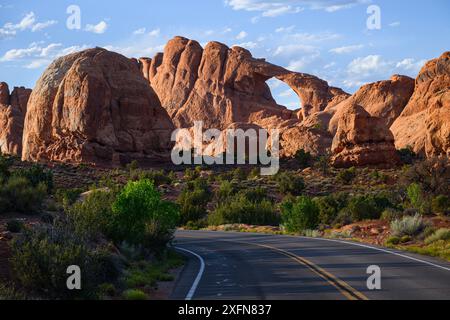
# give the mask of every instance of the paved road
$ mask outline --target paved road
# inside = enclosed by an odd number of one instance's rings
[[[239,233],[196,231],[178,231],[176,235],[175,246],[190,258],[176,283],[172,298],[202,300],[206,299],[247,300],[257,299],[316,300],[415,299],[441,299],[450,300],[450,264],[437,259],[344,241],[297,237]],[[367,285],[367,268],[373,265],[379,266],[381,270],[381,290],[368,290]]]

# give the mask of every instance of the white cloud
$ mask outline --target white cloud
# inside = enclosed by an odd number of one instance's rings
[[[333,12],[344,9],[347,9],[359,4],[367,3],[371,0],[286,0],[282,1],[280,0],[276,1],[262,0],[225,0],[225,4],[234,10],[257,11],[262,12],[261,16],[270,17],[290,13],[297,13],[301,11],[303,7],[315,10],[324,10],[328,12]]]
[[[278,93],[278,97],[284,98],[289,97],[294,97],[296,96],[295,92],[291,89],[288,89],[284,91],[279,94]]]
[[[391,27],[397,27],[401,25],[402,24],[398,21],[394,22],[393,22],[388,25]]]
[[[335,66],[337,64],[334,62],[332,62],[327,64],[322,68],[325,69],[329,69]]]
[[[86,25],[85,30],[86,31],[98,34],[101,34],[105,33],[108,27],[108,24],[104,21],[102,21],[95,25],[89,24]]]
[[[144,27],[139,29],[138,29],[134,31],[133,32],[134,35],[140,35],[145,33],[146,32],[146,28]]]
[[[416,61],[415,59],[411,58],[406,58],[396,64],[396,68],[417,73],[418,73],[425,64],[428,61],[426,60],[420,60]]]
[[[156,28],[158,29],[151,30],[149,33],[149,36],[154,37],[156,37],[160,35],[160,30],[161,32],[160,28]]]
[[[9,50],[0,58],[0,62],[8,62],[17,61],[24,62],[24,67],[30,69],[35,69],[47,66],[55,59],[62,56],[79,51],[87,49],[90,46],[84,45],[78,46],[64,47],[59,43],[52,43],[45,45],[41,42],[32,42],[27,48],[13,49]]]
[[[381,55],[369,55],[369,56],[357,58],[352,61],[348,66],[348,72],[353,74],[364,75],[368,75],[371,73],[377,73],[389,67],[390,63],[382,59]]]
[[[361,44],[358,45],[355,45],[345,46],[334,48],[330,50],[331,53],[342,54],[352,53],[353,52],[361,49],[365,46]]]
[[[241,40],[247,37],[248,35],[248,33],[244,31],[241,31],[236,37],[237,40]]]
[[[241,47],[249,50],[254,49],[258,47],[258,43],[257,43],[250,41],[251,42],[246,42],[234,45],[235,46]]]
[[[0,36],[8,37],[15,36],[18,32],[27,30],[31,30],[33,32],[40,31],[53,25],[58,22],[55,20],[50,20],[42,22],[36,22],[36,17],[34,12],[29,12],[24,16],[20,22],[16,23],[9,22],[5,23],[3,27],[0,28]]]
[[[32,32],[40,31],[49,27],[58,23],[57,22],[56,20],[48,20],[50,21],[36,23],[32,28]]]
[[[281,45],[276,48],[274,54],[273,52],[273,56],[289,56],[307,53],[314,53],[318,51],[319,50],[315,47],[310,45],[296,44],[291,44],[287,45]]]
[[[295,28],[295,26],[291,26],[287,27],[280,27],[275,30],[276,33],[288,33],[292,32]]]

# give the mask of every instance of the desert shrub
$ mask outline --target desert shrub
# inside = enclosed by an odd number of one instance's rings
[[[173,204],[162,200],[152,181],[146,180],[141,180],[136,182],[129,182],[118,196],[112,206],[112,226],[114,241],[119,242],[125,241],[134,245],[141,245],[144,241],[148,244],[150,240],[158,242],[165,242],[170,241],[179,218],[179,212],[177,207]]]
[[[6,226],[6,230],[12,233],[19,233],[24,229],[24,225],[23,221],[12,219],[14,220],[11,220],[7,221]]]
[[[356,177],[356,169],[353,167],[348,169],[342,170],[340,171],[337,176],[338,181],[344,184],[350,184]]]
[[[67,214],[73,222],[76,233],[95,239],[103,235],[112,240],[116,238],[113,222],[112,204],[114,203],[116,195],[110,191],[95,190],[82,201],[76,203],[66,210]]]
[[[11,157],[7,155],[2,155],[4,154],[0,153],[0,183],[4,182],[5,181],[9,178],[10,174],[10,168],[13,162],[12,158]]]
[[[315,165],[317,169],[319,169],[322,173],[324,175],[328,174],[330,167],[330,162],[331,158],[329,154],[325,154],[317,157]]]
[[[301,168],[306,168],[310,166],[312,161],[312,157],[310,153],[302,149],[301,149],[297,151],[294,157]]]
[[[368,219],[379,219],[383,211],[387,208],[392,206],[389,199],[382,195],[360,195],[351,198],[348,203],[346,210],[349,212],[352,222],[362,221]]]
[[[171,184],[172,182],[172,177],[168,174],[165,173],[164,170],[139,170],[135,171],[132,177],[131,177],[134,181],[147,179],[148,180],[153,181],[153,182],[155,186],[160,186],[166,184]]]
[[[232,171],[233,179],[238,180],[236,181],[241,181],[246,179],[247,177],[247,173],[246,175],[245,171],[240,168],[237,168]]]
[[[182,191],[179,196],[177,200],[180,210],[180,224],[184,225],[185,224],[190,221],[196,221],[205,217],[207,213],[206,207],[208,203],[212,198],[212,194],[209,188],[208,184],[206,180],[202,178],[198,178],[188,182],[186,186]]]
[[[380,172],[377,170],[370,172],[370,177],[374,182],[381,183],[385,183],[388,179],[388,178],[384,173]]]
[[[109,249],[89,242],[75,232],[71,223],[67,220],[56,221],[54,226],[38,226],[28,229],[13,241],[11,263],[14,274],[21,286],[43,298],[60,299],[87,298],[95,298],[97,287],[102,283],[116,279],[120,272],[120,268],[113,256],[109,253]],[[67,268],[72,265],[78,265],[82,272],[82,290],[67,290],[66,282],[67,278]]]
[[[436,231],[431,235],[426,238],[425,241],[424,241],[426,245],[428,245],[441,240],[447,241],[450,240],[450,229],[442,228]]]
[[[414,208],[419,209],[423,201],[423,193],[420,185],[416,183],[413,183],[407,187],[407,195],[409,199],[409,200]]]
[[[47,192],[51,193],[53,189],[54,185],[53,178],[53,171],[46,169],[42,166],[38,164],[34,164],[29,168],[22,168],[14,171],[12,176],[22,177],[26,178],[30,182],[33,187],[38,187],[41,183],[45,185],[47,189]]]
[[[83,190],[79,188],[74,188],[70,189],[57,189],[55,193],[55,195],[56,201],[65,206],[69,206],[75,203],[76,201],[83,192]]]
[[[425,229],[426,225],[423,220],[421,215],[416,215],[412,217],[410,216],[403,217],[402,219],[395,220],[391,222],[391,231],[394,236],[403,237],[401,236],[407,235],[413,237],[418,235]]]
[[[297,198],[293,201],[289,200],[281,204],[281,215],[282,223],[285,229],[289,232],[300,232],[307,229],[316,229],[318,225],[319,221],[319,209],[316,203],[310,198],[306,196],[302,196]]]
[[[283,172],[276,175],[275,179],[277,183],[279,191],[284,194],[300,195],[305,188],[305,184],[303,179],[300,177],[293,174],[290,174],[286,172]]]
[[[258,168],[253,168],[250,172],[248,176],[248,179],[254,179],[259,177],[260,175],[260,169]]]
[[[6,300],[9,301],[13,301],[18,300],[16,301],[22,300],[26,300],[27,298],[26,294],[16,288],[16,285],[12,282],[2,282],[0,279],[0,301]]]
[[[0,187],[0,213],[4,212],[13,211],[30,214],[38,211],[41,207],[44,199],[47,194],[47,189],[45,184],[41,183],[34,187],[26,178],[14,176],[15,177],[10,177],[6,183]]]
[[[319,209],[319,222],[322,224],[329,224],[333,223],[338,215],[339,211],[343,209],[347,204],[348,198],[347,194],[341,193],[337,193],[339,194],[335,194],[322,197],[315,198],[314,200],[317,205]]]
[[[201,167],[196,167],[195,169],[187,168],[185,171],[184,175],[184,179],[187,181],[189,181],[197,179],[201,176]]]
[[[237,194],[226,201],[218,204],[217,208],[208,216],[208,224],[213,225],[231,224],[238,223],[256,225],[277,225],[279,222],[279,217],[272,202],[267,199],[258,197],[261,195],[259,191],[245,191]]]
[[[450,200],[448,196],[442,195],[437,195],[432,201],[432,208],[433,212],[438,213],[448,213],[450,210]]]
[[[382,213],[380,219],[385,221],[390,222],[398,219],[402,217],[403,215],[403,213],[402,212],[392,208],[386,208]]]
[[[252,202],[256,202],[254,203],[265,201],[263,200],[268,200],[267,190],[265,188],[259,187],[254,187],[256,188],[251,188],[242,190],[240,193],[242,195],[247,199]]]
[[[450,160],[446,157],[440,157],[438,158],[431,158],[414,164],[407,169],[402,176],[402,183],[407,186],[415,183],[419,185],[424,193],[430,195],[441,195],[450,196],[450,188],[448,188],[448,182],[450,179]]]
[[[237,193],[237,189],[235,185],[232,182],[225,180],[220,183],[219,187],[216,191],[215,194],[216,200],[220,202],[225,201],[232,196]]]
[[[398,245],[400,243],[401,239],[399,237],[395,236],[393,236],[389,237],[386,241],[386,245],[390,246],[394,245]]]
[[[142,291],[138,289],[130,289],[123,292],[123,296],[125,300],[130,300],[134,301],[143,300],[147,300],[148,298],[147,294]]]
[[[412,164],[417,157],[417,156],[414,152],[411,147],[407,147],[399,150],[397,150],[398,156],[399,154],[400,159],[403,164]]]
[[[312,230],[306,229],[308,230],[303,230],[302,235],[306,237],[315,238],[317,238],[321,236],[321,233],[317,230]]]

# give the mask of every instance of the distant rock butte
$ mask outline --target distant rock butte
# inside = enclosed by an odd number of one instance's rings
[[[119,164],[134,159],[145,159],[167,156],[172,147],[170,137],[174,127],[167,113],[161,106],[158,98],[140,72],[137,63],[121,55],[99,48],[95,48],[72,54],[58,59],[51,64],[38,81],[29,101],[24,131],[22,159],[36,161],[82,162],[100,164]]]
[[[415,82],[415,88],[412,96],[402,113],[393,124],[391,128],[395,138],[395,144],[398,149],[403,148],[410,147],[417,153],[426,155],[429,157],[443,155],[450,156],[450,52],[446,52],[438,58],[430,61],[422,68]]]
[[[0,82],[0,150],[2,154],[18,155],[20,156],[22,149],[22,140],[24,119],[26,113],[28,100],[31,93],[31,89],[27,89],[23,87],[15,87],[11,93],[9,91],[9,86],[4,82]]]

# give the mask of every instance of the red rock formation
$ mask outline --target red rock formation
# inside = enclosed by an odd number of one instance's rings
[[[430,157],[433,156],[445,155],[450,156],[450,52],[446,52],[438,58],[430,61],[422,68],[416,80],[414,93],[409,102],[400,116],[392,125],[391,130],[394,135],[397,149],[411,147],[416,153],[425,154]]]
[[[130,160],[134,158],[145,159],[165,153],[171,149],[170,137],[173,126],[166,112],[161,106],[158,98],[138,69],[138,64],[118,54],[99,48],[83,51],[60,58],[53,62],[40,78],[30,98],[24,131],[22,160],[46,160],[70,162],[83,162],[108,165]]]
[[[334,114],[329,123],[329,129],[332,134],[336,133],[339,120],[347,106],[354,104],[360,105],[372,116],[384,119],[385,125],[389,128],[402,112],[413,93],[414,89],[414,80],[406,76],[395,75],[389,80],[376,82],[362,86],[357,92],[347,99],[336,105],[327,107],[327,111]]]
[[[184,128],[191,127],[194,121],[203,120],[205,127],[223,129],[234,123],[241,122],[251,122],[257,125],[266,118],[275,117],[278,122],[293,119],[299,119],[297,113],[277,104],[271,94],[266,81],[275,77],[288,84],[299,96],[303,104],[302,115],[307,116],[312,113],[322,110],[331,102],[339,96],[349,96],[339,89],[330,87],[325,81],[310,75],[293,72],[269,63],[262,59],[255,59],[248,50],[238,47],[229,48],[225,45],[217,42],[211,42],[204,49],[195,41],[180,37],[176,37],[166,44],[164,55],[158,54],[151,62],[150,70],[147,72],[149,58],[140,59],[144,76],[148,74],[152,86],[177,127]]]
[[[22,150],[22,142],[23,126],[27,105],[28,99],[31,93],[31,89],[26,89],[22,87],[15,87],[10,96],[8,84],[2,82],[0,85],[0,151],[5,154],[20,155]]]
[[[332,158],[332,164],[337,167],[344,167],[374,165],[394,165],[400,162],[394,144],[394,138],[392,134],[386,126],[384,119],[371,116],[363,107],[355,104],[351,104],[346,107],[341,118],[339,120],[338,129],[333,141],[332,148],[333,157]]]

